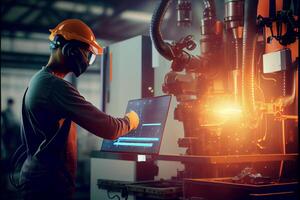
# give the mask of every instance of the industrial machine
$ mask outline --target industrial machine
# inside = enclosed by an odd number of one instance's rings
[[[153,16],[150,31],[152,40],[159,53],[172,62],[170,72],[165,75],[165,81],[162,88],[165,93],[174,95],[179,103],[174,112],[175,119],[183,123],[184,129],[184,138],[179,139],[178,146],[187,148],[186,155],[210,156],[257,155],[254,159],[246,159],[244,163],[209,164],[186,162],[184,171],[178,172],[177,178],[236,177],[230,181],[254,185],[258,179],[261,184],[271,184],[279,183],[282,178],[297,179],[297,160],[286,161],[278,159],[271,162],[256,162],[258,157],[264,159],[265,155],[276,154],[284,156],[298,152],[298,77],[299,57],[298,53],[299,31],[298,15],[299,1],[281,1],[235,0],[225,0],[225,12],[224,21],[219,21],[216,16],[215,2],[211,0],[203,0],[203,17],[201,21],[200,46],[201,52],[199,56],[192,55],[187,51],[195,49],[196,44],[189,35],[174,43],[165,43],[159,28],[165,13],[171,1],[161,1]],[[178,1],[178,25],[183,28],[191,23],[191,12],[192,6],[189,0]],[[238,176],[248,166],[252,166],[246,174]],[[188,190],[191,183],[191,179],[184,189]],[[186,198],[193,197],[186,193]],[[250,170],[257,170],[256,174]],[[195,184],[200,183],[196,179]]]
[[[182,198],[188,199],[297,199],[298,175],[298,91],[299,45],[299,1],[251,0],[224,0],[225,15],[222,21],[216,18],[215,0],[203,0],[203,13],[200,26],[200,50],[199,55],[193,55],[188,52],[196,48],[196,43],[191,35],[184,36],[178,41],[171,43],[164,41],[160,27],[171,0],[162,0],[153,14],[150,30],[150,36],[158,53],[171,62],[170,71],[166,74],[162,88],[165,93],[175,96],[178,103],[174,113],[175,119],[182,123],[184,128],[184,137],[178,140],[178,146],[186,149],[185,155],[152,157],[152,159],[177,160],[184,164],[184,170],[178,171],[177,176],[172,178],[178,187],[178,180],[183,181]],[[183,28],[190,25],[192,20],[192,9],[198,11],[189,0],[178,0],[177,4],[178,18],[178,27],[170,27],[170,29]],[[137,188],[134,184],[128,184],[127,191],[133,191]],[[213,192],[217,190],[221,193]]]

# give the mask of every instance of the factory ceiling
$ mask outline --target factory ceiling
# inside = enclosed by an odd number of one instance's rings
[[[1,61],[8,59],[9,61],[15,56],[26,56],[19,59],[23,60],[32,55],[27,55],[25,44],[29,47],[34,45],[35,41],[47,41],[50,28],[54,28],[58,23],[65,19],[72,18],[77,18],[82,20],[90,26],[94,32],[97,39],[101,41],[101,44],[105,46],[115,42],[124,40],[139,35],[149,35],[149,29],[152,15],[160,0],[88,0],[84,1],[80,0],[66,0],[62,1],[54,0],[2,0],[1,3]],[[176,0],[174,0],[171,4],[165,16],[165,20],[162,26],[163,38],[170,40],[176,40],[188,34],[194,35],[196,40],[199,40],[201,14],[202,12],[202,0],[191,0],[193,8],[193,17],[192,26],[187,28],[181,28],[176,26],[177,22]],[[216,5],[218,13],[222,15],[224,0],[218,0]],[[19,44],[17,48],[13,46],[11,41],[17,39]],[[48,54],[48,52],[37,51],[32,54]],[[47,48],[39,48],[37,49],[44,49],[48,51]]]
[[[60,22],[65,19],[72,18],[79,18],[88,24],[93,30],[97,38],[110,41],[120,41],[141,34],[148,35],[152,14],[155,8],[158,4],[160,0],[88,0],[84,1],[80,0],[66,0],[62,1],[46,0],[1,0],[1,36],[19,37],[26,36],[24,37],[38,36],[39,33],[49,34],[49,28],[53,28]],[[174,26],[176,30],[176,1],[174,0],[169,9],[165,17],[168,22],[168,28],[163,25],[162,30],[168,39],[173,39],[178,31],[164,31],[166,29],[170,30],[170,26]],[[202,1],[196,0],[192,0],[193,9],[193,27],[199,29],[201,13]],[[224,1],[216,1],[218,4]]]
[[[34,0],[3,0],[1,8],[1,20],[2,28],[1,35],[19,36],[23,31],[27,37],[32,33],[48,33],[49,28],[52,28],[64,19],[73,18],[78,18],[86,22],[94,31],[97,38],[114,41],[130,37],[147,31],[153,10],[158,1],[140,0],[108,0],[100,1],[92,0],[86,1],[74,0],[70,1]]]

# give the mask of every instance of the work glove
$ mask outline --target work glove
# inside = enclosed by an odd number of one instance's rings
[[[130,124],[130,129],[129,131],[133,130],[137,128],[139,124],[139,117],[135,111],[131,111],[124,116],[128,117]]]

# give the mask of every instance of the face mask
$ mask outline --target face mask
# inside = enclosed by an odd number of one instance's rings
[[[89,65],[89,61],[86,55],[83,50],[79,49],[81,48],[71,43],[67,43],[62,49],[62,53],[65,57],[67,66],[68,66],[70,71],[71,71],[76,75],[74,76],[78,77],[83,73],[84,73]]]
[[[75,60],[74,67],[75,65],[74,73],[76,76],[77,77],[81,74],[85,72],[89,66],[93,64],[97,56],[90,51],[85,51],[79,48],[80,53],[81,55],[76,58],[79,58]]]
[[[69,60],[72,70],[72,72],[76,75],[74,76],[78,77],[87,70],[87,69],[89,65],[88,61],[81,52],[80,53],[73,56],[69,59],[70,61]]]
[[[96,58],[96,55],[91,52],[90,46],[87,45],[76,41],[72,41],[65,44],[62,48],[62,53],[65,57],[66,58],[67,66],[69,66],[70,71],[72,71],[76,76],[77,77],[79,76],[86,71],[89,65],[93,64]]]
[[[77,63],[75,64],[74,65],[73,73],[74,73],[76,77],[78,77],[87,70],[88,66],[88,64],[84,63],[78,64],[80,63],[75,62]]]

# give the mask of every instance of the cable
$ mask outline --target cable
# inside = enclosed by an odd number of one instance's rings
[[[268,126],[267,118],[268,117],[264,116],[264,133],[263,137],[257,140],[257,146],[261,149],[265,149],[265,146],[263,146],[260,144],[258,143],[265,142],[267,138]]]
[[[121,197],[120,196],[116,194],[112,196],[111,196],[110,192],[112,191],[107,190],[107,195],[109,199],[113,199],[117,198],[117,200],[121,200]]]
[[[259,121],[263,121],[264,125],[264,132],[263,137],[258,139],[257,142],[258,142],[257,145],[260,149],[264,149],[265,147],[258,143],[266,141],[267,137],[268,125],[267,118],[264,113],[260,113],[262,114],[259,117]],[[264,92],[260,86],[261,85],[257,85],[256,87],[259,91],[261,94],[262,100],[265,104],[265,97]]]
[[[268,81],[274,81],[276,84],[277,80],[274,78],[272,78],[266,77],[262,74],[261,73],[261,78]]]

